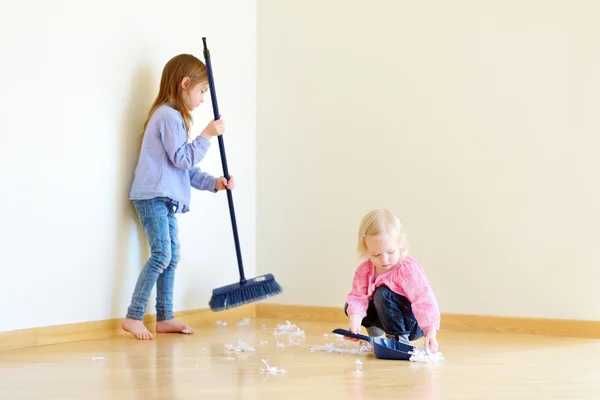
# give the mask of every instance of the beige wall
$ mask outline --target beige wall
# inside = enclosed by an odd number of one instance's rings
[[[355,234],[361,216],[371,208],[389,207],[403,220],[412,246],[411,253],[427,271],[443,312],[514,316],[590,319],[600,319],[600,260],[598,249],[600,218],[600,134],[600,47],[599,2],[535,1],[482,2],[474,1],[288,1],[262,0],[257,8],[258,94],[258,211],[258,273],[273,272],[286,291],[271,302],[342,307],[357,263],[354,252]]]
[[[90,2],[70,0],[55,2],[32,0],[3,6],[0,15],[0,132],[0,211],[0,245],[2,277],[0,281],[1,331],[124,317],[139,272],[146,258],[146,238],[141,234],[128,194],[137,158],[137,141],[146,113],[158,90],[162,67],[172,56],[184,52],[202,57],[202,36],[206,36],[211,49],[220,108],[227,124],[226,141],[231,172],[236,178],[236,207],[248,275],[255,274],[255,234],[256,2],[239,0],[225,4],[207,0],[143,1],[139,0]],[[237,281],[237,268],[225,193],[215,194],[193,192],[192,211],[179,219],[183,256],[175,278],[175,310],[207,308],[212,288]],[[222,175],[217,140],[201,165],[216,176]],[[195,114],[194,136],[213,118],[209,99]],[[150,298],[149,313],[154,313],[154,292]]]

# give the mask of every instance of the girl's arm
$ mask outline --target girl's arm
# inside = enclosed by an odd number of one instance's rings
[[[199,190],[211,191],[212,192],[217,192],[216,185],[218,178],[213,176],[206,172],[201,171],[200,167],[195,167],[189,170],[189,174],[191,186]]]
[[[209,140],[201,136],[196,137],[191,143],[187,143],[187,134],[182,121],[170,115],[166,115],[159,124],[161,140],[165,150],[170,160],[175,167],[186,170],[190,170],[204,158],[211,144]]]
[[[433,291],[428,282],[425,272],[418,263],[413,260],[407,261],[402,271],[402,280],[401,285],[404,289],[408,299],[411,303],[413,312],[418,323],[424,333],[431,331],[439,331],[440,323],[440,314],[437,300]]]
[[[369,303],[368,294],[368,279],[367,270],[361,266],[355,272],[352,284],[352,289],[347,298],[348,307],[347,310],[348,315],[357,314],[361,319],[366,316]]]

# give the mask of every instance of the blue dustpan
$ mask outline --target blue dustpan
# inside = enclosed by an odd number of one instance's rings
[[[402,343],[391,339],[383,338],[374,338],[359,334],[355,334],[347,330],[341,329],[336,329],[332,331],[334,333],[366,341],[372,343],[375,357],[380,359],[399,360],[409,360],[412,355],[411,353],[415,350],[414,346]]]

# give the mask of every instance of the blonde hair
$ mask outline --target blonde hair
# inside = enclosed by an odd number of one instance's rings
[[[392,235],[396,238],[400,249],[400,260],[402,261],[408,253],[409,246],[408,241],[400,220],[394,213],[386,209],[377,209],[369,212],[364,216],[360,224],[358,234],[358,242],[357,249],[360,257],[366,257],[367,249],[365,241],[366,237],[372,237]]]
[[[189,87],[192,88],[198,84],[209,80],[205,64],[196,57],[189,54],[180,54],[170,59],[163,68],[160,85],[159,92],[154,102],[151,107],[143,126],[140,143],[143,139],[146,128],[151,117],[158,107],[168,103],[182,115],[188,135],[193,122],[191,113],[185,105],[184,98],[184,90],[181,85],[182,80],[186,77],[190,77]]]

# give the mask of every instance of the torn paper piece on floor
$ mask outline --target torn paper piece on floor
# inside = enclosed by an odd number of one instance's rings
[[[227,326],[227,322],[225,322],[220,320],[215,323],[219,326],[225,327]]]
[[[240,326],[248,326],[250,323],[250,318],[245,318],[236,325]]]
[[[265,359],[261,359],[262,362],[266,365],[266,369],[260,368],[260,371],[263,373],[278,374],[280,373],[285,374],[285,370],[284,369],[280,369],[276,367],[273,367],[269,366]]]
[[[286,347],[284,343],[277,341],[277,348],[284,348]]]
[[[363,364],[358,358],[355,362],[355,367],[357,368],[353,371],[350,372],[353,374],[359,376],[361,376],[363,372],[362,366]]]
[[[260,345],[268,345],[268,342],[266,341],[262,341],[261,340]]]
[[[305,338],[305,333],[302,329],[301,331],[298,327],[297,331],[292,332],[288,332],[288,336],[297,337]]]
[[[360,354],[368,353],[373,350],[368,346],[361,346],[360,348],[354,347],[348,348],[350,347],[336,347],[334,343],[328,343],[324,345],[313,345],[309,346],[310,348],[310,353],[321,351],[330,353],[351,354],[355,355]]]
[[[255,348],[252,347],[248,345],[241,340],[238,340],[238,345],[237,347],[230,344],[225,344],[225,348],[227,351],[246,352],[255,352]]]
[[[421,348],[415,347],[413,351],[409,352],[411,356],[408,361],[416,362],[429,363],[431,364],[440,362],[444,360],[443,356],[441,352],[431,353],[425,348]]]
[[[362,364],[363,366],[362,360],[361,362],[358,358],[357,360],[356,358],[355,365],[357,369],[358,370],[362,370]]]
[[[291,336],[301,337],[305,337],[305,334],[303,330],[302,330],[294,324],[291,324],[291,322],[286,320],[286,324],[279,324],[274,328],[274,332],[273,335],[276,336],[280,335],[287,334]]]
[[[286,324],[278,324],[275,329],[275,331],[288,332],[297,330],[297,326],[295,324],[291,324],[291,322],[287,320],[286,319]]]

